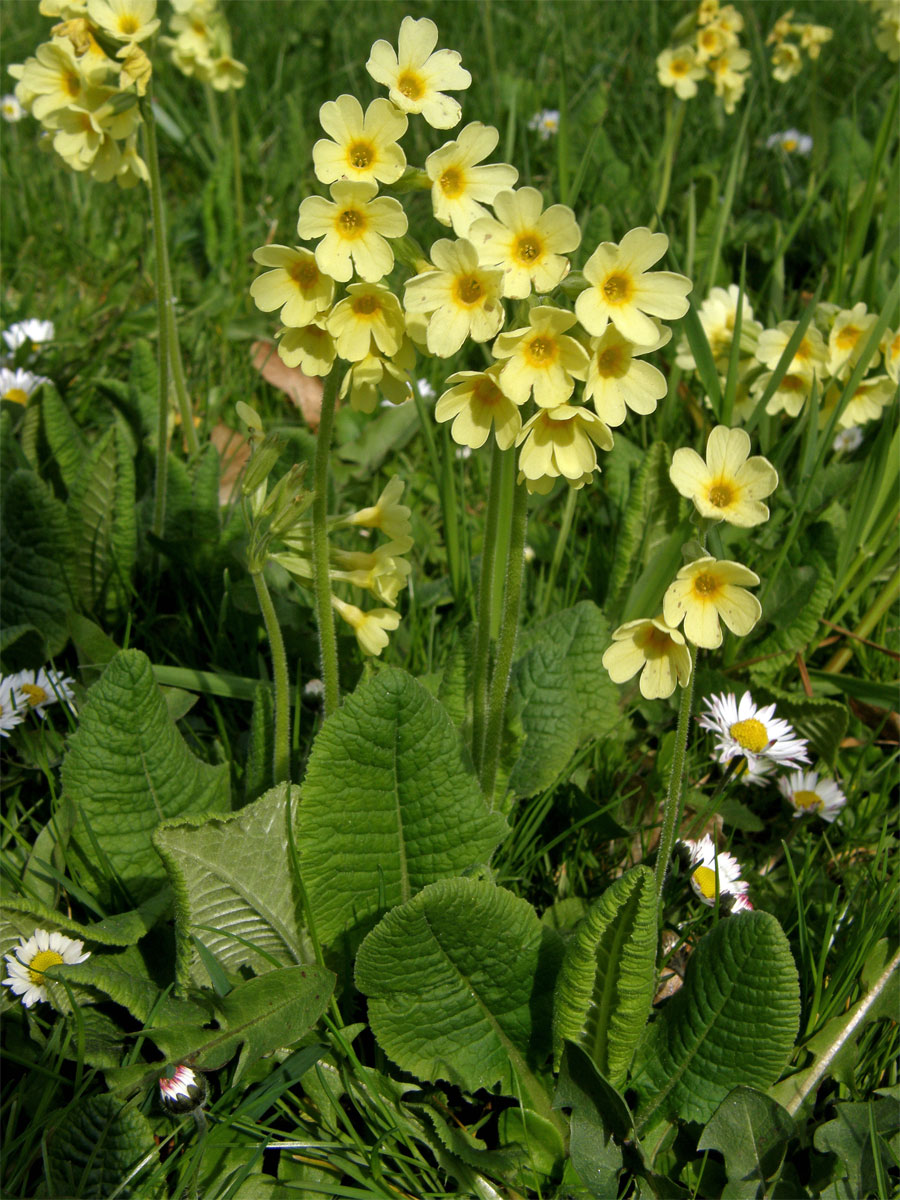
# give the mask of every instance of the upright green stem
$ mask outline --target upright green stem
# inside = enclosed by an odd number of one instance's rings
[[[166,283],[165,301],[171,376],[181,417],[183,430],[189,455],[194,458],[199,452],[199,443],[193,420],[193,411],[187,389],[176,319],[174,295],[170,265],[166,248],[164,244]]]
[[[515,489],[505,587],[503,618],[495,663],[490,685],[488,721],[485,737],[481,775],[482,791],[493,808],[493,796],[502,742],[508,685],[518,628],[522,585],[525,536],[527,525],[527,490],[523,484],[517,484]]]
[[[496,551],[504,453],[493,438],[490,481],[480,567],[476,642],[473,669],[473,709],[472,754],[476,769],[480,769],[486,729],[494,581],[494,563]]]
[[[217,148],[222,146],[223,138],[220,117],[219,119],[218,102],[216,94],[210,83],[206,82],[204,88],[208,114],[213,137],[214,143]]]
[[[674,159],[683,126],[687,102],[676,100],[674,114],[669,109],[669,117],[665,133],[665,140],[663,170],[656,202],[654,218],[650,227],[655,228],[664,211],[667,202],[671,181]]]
[[[241,145],[236,94],[233,88],[229,93],[229,100],[230,104],[229,119],[232,147],[234,189],[235,223],[242,240],[243,232],[244,208],[241,163]]]
[[[250,572],[266,629],[271,651],[274,688],[274,732],[273,781],[275,785],[290,780],[290,752],[289,721],[290,711],[288,666],[283,638],[268,588],[262,570]]]
[[[313,555],[316,617],[319,635],[322,677],[324,691],[323,708],[326,719],[337,709],[339,702],[339,681],[337,647],[329,572],[329,549],[327,515],[328,483],[328,468],[336,399],[339,385],[339,371],[334,367],[325,379],[314,463],[314,498],[312,509]]]
[[[575,488],[569,488],[552,561],[546,582],[542,608],[543,616],[547,615],[552,596],[553,590],[572,524],[578,492]]]
[[[141,99],[140,104],[144,125],[147,165],[148,169],[154,242],[154,263],[158,329],[158,396],[155,489],[152,531],[159,539],[164,535],[167,481],[169,348],[168,343],[169,326],[166,310],[168,293],[167,282],[167,264],[163,207],[155,126],[150,100],[149,96]]]
[[[656,884],[657,896],[660,900],[675,839],[675,834],[680,820],[683,791],[683,779],[696,669],[696,650],[689,646],[691,657],[691,674],[687,685],[682,691],[677,730],[657,859],[656,872]]]

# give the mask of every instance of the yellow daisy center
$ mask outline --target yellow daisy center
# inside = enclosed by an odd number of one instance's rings
[[[714,870],[706,866],[701,865],[696,868],[692,875],[693,881],[704,897],[711,899],[715,898],[716,884],[716,876]]]
[[[856,344],[859,338],[861,331],[855,326],[851,324],[844,327],[838,334],[835,341],[840,349],[852,349]]]
[[[544,248],[541,240],[533,231],[517,235],[513,248],[512,257],[525,266],[532,266],[542,257]]]
[[[353,298],[351,307],[354,314],[365,316],[371,316],[379,311],[380,305],[377,297],[371,294],[364,294]]]
[[[347,161],[354,169],[363,170],[371,166],[376,157],[375,149],[371,142],[364,140],[358,140],[351,143],[347,149]]]
[[[753,718],[745,720],[736,722],[730,726],[729,732],[734,739],[743,748],[753,753],[761,753],[769,743],[768,733],[763,723]]]
[[[630,276],[622,273],[611,273],[604,282],[601,289],[606,300],[611,305],[621,305],[629,302],[633,292],[633,285]]]
[[[785,138],[782,142],[783,149],[788,153],[795,151],[797,147],[797,143],[796,139],[790,138]]]
[[[338,214],[336,224],[339,233],[345,240],[354,240],[360,237],[365,233],[368,223],[364,212],[356,208],[345,208]]]
[[[693,589],[695,593],[699,595],[701,599],[706,600],[711,599],[718,591],[720,586],[718,578],[714,575],[705,572],[697,575],[693,582]]]
[[[36,684],[26,683],[21,685],[20,690],[25,694],[28,704],[33,707],[37,707],[49,699],[47,691]]]
[[[460,196],[465,190],[465,178],[461,169],[457,167],[448,167],[442,174],[439,179],[439,184],[445,195],[450,199],[454,199]]]
[[[288,273],[303,291],[309,290],[318,282],[319,276],[318,268],[313,260],[302,259],[295,262],[289,268]]]
[[[625,359],[624,347],[620,344],[609,346],[597,356],[595,365],[598,374],[606,378],[617,377],[624,374],[627,365]]]
[[[792,797],[795,807],[805,811],[820,810],[824,807],[824,803],[820,796],[813,791],[805,790],[799,790],[794,792]]]
[[[525,343],[524,354],[531,367],[545,369],[552,365],[558,356],[558,345],[555,339],[544,334],[538,334]]]
[[[497,386],[489,379],[485,378],[477,381],[472,390],[473,402],[483,407],[493,407],[503,401],[503,394]]]
[[[119,17],[118,24],[118,32],[124,35],[133,35],[139,28],[139,23],[136,17],[132,14],[123,14]]]
[[[455,291],[456,299],[465,306],[476,306],[484,299],[484,288],[478,276],[473,274],[467,274],[458,277],[455,284]]]
[[[707,497],[710,503],[716,507],[724,509],[732,505],[735,499],[735,495],[734,490],[730,484],[721,480],[715,483],[709,488]]]
[[[408,99],[414,101],[420,100],[425,92],[425,84],[421,75],[411,70],[405,70],[399,76],[396,83],[396,89]]]
[[[37,953],[27,966],[31,980],[36,985],[40,985],[43,980],[43,973],[47,968],[64,962],[63,957],[57,952],[49,949]]]
[[[8,400],[21,405],[27,405],[28,395],[24,389],[14,387],[4,393],[3,399]]]

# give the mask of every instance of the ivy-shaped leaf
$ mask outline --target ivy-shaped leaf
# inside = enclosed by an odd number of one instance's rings
[[[45,1117],[46,1197],[69,1198],[75,1196],[138,1198],[149,1200],[165,1195],[163,1182],[149,1190],[140,1173],[130,1178],[137,1165],[155,1146],[153,1127],[147,1118],[133,1106],[124,1104],[109,1094],[98,1094],[74,1103]],[[154,1165],[155,1156],[149,1159],[147,1167]]]
[[[246,966],[259,975],[274,968],[312,961],[314,956],[300,919],[300,903],[288,853],[290,821],[295,822],[300,791],[283,783],[234,815],[163,824],[153,835],[153,843],[165,863],[176,896],[177,975],[181,983],[189,979],[208,986],[210,980],[196,949],[195,940],[203,944],[226,970],[235,971]]]
[[[375,678],[363,683],[325,723],[315,740],[303,786],[297,830],[301,869],[320,939],[327,944],[349,929],[369,927],[385,909],[407,901],[430,882],[460,874],[487,861],[507,828],[503,817],[487,810],[469,761],[464,760],[459,737],[443,707],[411,675],[396,669],[383,669]]]
[[[828,1194],[838,1200],[859,1200],[859,1197],[878,1195],[878,1172],[876,1168],[876,1154],[881,1160],[881,1173],[884,1178],[893,1165],[892,1156],[885,1142],[885,1135],[896,1134],[900,1126],[900,1109],[896,1102],[884,1099],[872,1102],[849,1102],[836,1105],[834,1119],[818,1127],[814,1136],[814,1145],[819,1150],[837,1155],[835,1182]]]
[[[553,977],[558,966],[559,948],[557,936],[541,925],[531,905],[506,890],[476,879],[449,879],[428,886],[409,902],[390,911],[363,942],[356,959],[356,985],[369,999],[369,1025],[386,1054],[403,1069],[427,1081],[448,1080],[468,1090],[499,1085],[506,1095],[516,1095],[521,1086],[523,1102],[547,1115],[547,1098],[531,1075],[531,1067],[541,1064],[547,1049]]]
[[[633,1081],[642,1096],[638,1120],[643,1129],[663,1118],[707,1121],[727,1094],[741,1084],[764,1090],[775,1081],[790,1055],[799,1024],[799,979],[786,937],[776,919],[763,911],[733,915],[721,921],[701,939],[690,958],[682,988],[667,1002],[641,1044]]]
[[[103,903],[109,904],[116,891],[110,872],[137,903],[155,893],[165,881],[165,872],[151,843],[152,832],[163,821],[186,815],[229,809],[229,774],[227,764],[212,766],[194,757],[169,717],[146,655],[131,649],[117,654],[88,694],[77,731],[72,735],[62,769],[63,788],[79,814],[73,836],[84,868],[94,879]]]
[[[584,1048],[599,1071],[615,1086],[623,1083],[652,1005],[657,941],[657,902],[654,873],[644,866],[637,866],[614,882],[593,906],[568,942],[555,993],[553,1028],[554,1057],[558,1065],[565,1040],[575,1041]]]
[[[794,1131],[794,1120],[784,1108],[768,1096],[749,1087],[743,1086],[737,1088],[724,1099],[706,1125],[698,1143],[698,1150],[716,1150],[723,1155],[730,1187],[727,1195],[735,1200],[755,1200],[766,1182],[779,1167],[784,1157],[787,1144]]]

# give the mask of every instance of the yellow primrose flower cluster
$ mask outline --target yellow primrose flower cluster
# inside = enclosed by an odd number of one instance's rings
[[[796,23],[792,20],[794,10],[790,9],[777,20],[766,40],[766,44],[775,46],[771,57],[773,78],[783,83],[800,73],[803,67],[802,51],[806,52],[810,60],[818,59],[822,46],[833,38],[833,30],[829,27],[811,23]]]
[[[147,168],[137,151],[137,133],[141,120],[136,98],[146,94],[153,69],[141,44],[157,31],[156,0],[41,0],[40,11],[44,16],[59,19],[50,41],[42,44],[24,64],[13,64],[8,71],[16,79],[15,98],[49,131],[52,148],[70,168],[104,182],[114,178],[121,187],[129,187],[149,179]]]
[[[662,87],[672,88],[680,99],[687,100],[697,95],[699,81],[706,79],[713,83],[716,96],[722,99],[725,113],[732,114],[745,89],[746,77],[750,64],[750,55],[740,44],[739,36],[745,26],[743,16],[730,4],[720,6],[719,0],[702,0],[696,11],[676,26],[673,37],[677,44],[664,50],[656,59],[657,78]]]
[[[821,301],[782,379],[765,406],[770,416],[782,412],[793,418],[800,414],[815,385],[820,398],[819,427],[827,424],[849,376],[857,365],[870,331],[879,318],[861,301],[848,310]],[[769,384],[779,360],[797,326],[797,321],[782,321],[773,329],[766,329],[754,318],[752,308],[745,294],[741,308],[741,338],[734,415],[739,420],[747,420]],[[868,371],[837,420],[840,429],[856,427],[878,418],[895,396],[900,378],[900,331],[887,330],[869,363]],[[700,306],[699,316],[723,385],[728,367],[739,300],[739,288],[733,284],[727,289],[714,288]],[[678,342],[676,364],[687,371],[697,368],[686,339]],[[883,357],[883,371],[878,370]]]
[[[472,80],[456,51],[437,49],[438,31],[432,20],[405,17],[396,48],[381,39],[373,45],[366,69],[389,93],[364,107],[355,96],[343,95],[319,109],[324,136],[313,147],[314,171],[331,196],[307,196],[299,207],[298,240],[318,243],[314,249],[276,245],[260,247],[253,257],[269,270],[253,282],[250,291],[261,310],[280,312],[279,355],[309,375],[328,375],[338,358],[349,364],[340,392],[358,411],[371,412],[381,394],[394,404],[410,398],[416,351],[442,358],[454,356],[467,342],[490,343],[494,363],[481,370],[455,372],[435,408],[436,420],[452,422],[451,435],[459,445],[478,449],[492,433],[503,450],[518,446],[519,479],[532,492],[548,493],[559,476],[580,489],[598,466],[596,450],[613,448],[611,428],[624,422],[627,410],[650,413],[667,390],[663,374],[642,359],[669,341],[672,331],[658,323],[685,315],[691,282],[680,274],[649,270],[667,251],[667,237],[640,227],[595,249],[583,267],[584,285],[572,311],[548,300],[570,271],[569,255],[580,246],[581,232],[571,208],[546,202],[535,187],[514,188],[519,174],[512,164],[487,162],[499,143],[498,129],[475,120],[426,157],[421,170],[409,165],[399,143],[414,115],[441,131],[461,121],[461,106],[448,92],[467,88]],[[434,217],[455,235],[435,240],[426,258],[408,235],[408,215],[394,196],[379,195],[379,185],[403,193],[413,188],[429,189]],[[416,272],[393,290],[384,280],[395,268],[395,251]],[[516,328],[505,330],[507,301],[518,302]],[[573,402],[577,383],[593,410]]]
[[[702,553],[680,569],[664,595],[660,616],[627,622],[613,633],[613,642],[603,655],[603,664],[615,683],[624,683],[640,670],[639,687],[646,699],[669,697],[677,684],[685,687],[691,675],[692,657],[686,641],[698,647],[716,649],[723,639],[720,621],[740,637],[750,632],[761,616],[760,602],[746,588],[760,583],[759,576],[741,564]],[[742,430],[719,425],[710,432],[705,459],[689,447],[675,450],[669,475],[679,493],[692,501],[700,517],[748,528],[768,520],[769,511],[763,500],[777,488],[778,476],[773,466],[762,456],[749,457],[750,437]]]
[[[217,0],[171,0],[174,11],[170,19],[169,28],[172,36],[161,36],[160,43],[170,48],[172,61],[183,74],[209,84],[218,92],[242,88],[246,80],[247,67],[232,57],[232,43],[230,30]]]
[[[895,62],[900,61],[900,0],[868,0],[869,6],[878,17],[878,25],[875,36],[875,44],[880,51],[887,55],[890,61]]]

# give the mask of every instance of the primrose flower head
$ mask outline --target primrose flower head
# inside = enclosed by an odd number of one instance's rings
[[[835,315],[829,334],[826,367],[828,374],[836,378],[846,379],[860,358],[869,333],[877,321],[877,314],[868,312],[865,302],[859,302],[851,310],[841,310]],[[877,366],[880,355],[877,348],[869,363],[870,368]]]
[[[612,434],[603,421],[592,412],[583,408],[564,404],[552,409],[539,409],[523,427],[515,441],[520,448],[519,471],[530,490],[542,490],[532,485],[562,476],[573,486],[582,487],[597,467],[596,447],[610,451],[614,444]]]
[[[797,819],[814,813],[830,824],[834,821],[846,804],[846,797],[838,785],[832,780],[820,777],[817,772],[797,770],[779,779],[778,784],[780,790],[794,810],[793,816]]]
[[[627,622],[614,631],[612,644],[603,654],[602,662],[614,683],[624,683],[640,670],[641,674],[639,683],[641,694],[647,699],[666,698],[672,694],[677,684],[684,687],[690,679],[692,664],[690,652],[681,633],[669,627],[660,616],[654,619],[641,619]]]
[[[461,65],[461,56],[453,50],[434,50],[438,39],[437,26],[429,18],[416,19],[407,15],[401,23],[397,51],[386,41],[378,40],[372,46],[366,69],[376,81],[389,88],[390,101],[404,113],[420,113],[432,127],[442,129],[453,128],[461,119],[461,107],[456,100],[445,94],[445,90],[468,89],[472,77]]]
[[[697,93],[699,80],[703,79],[706,73],[703,64],[698,59],[695,49],[688,43],[675,48],[668,48],[661,52],[656,61],[657,79],[661,86],[674,89],[679,99],[685,100],[694,97]]]
[[[499,270],[480,266],[475,248],[466,240],[439,239],[432,247],[431,256],[435,268],[414,277],[406,283],[405,306],[408,314],[422,313],[429,317],[427,329],[427,347],[430,353],[443,357],[449,357],[460,349],[467,337],[478,342],[486,341],[498,332],[503,322],[504,314],[500,298],[502,274]]]
[[[308,196],[300,205],[297,229],[301,240],[322,238],[315,252],[316,262],[323,273],[341,282],[349,282],[355,269],[361,278],[370,282],[377,282],[392,269],[394,261],[393,252],[385,239],[401,237],[407,232],[408,221],[400,203],[392,197],[376,197],[377,184],[370,181],[341,181],[331,187],[332,201],[316,196]]]
[[[695,646],[716,649],[722,643],[721,619],[731,631],[741,637],[749,633],[761,616],[761,604],[745,587],[759,584],[759,577],[740,563],[705,556],[683,566],[666,592],[663,601],[663,613],[666,623],[673,628],[684,622],[684,634]]]
[[[518,178],[518,171],[514,166],[504,163],[478,165],[493,152],[499,142],[499,133],[495,127],[475,121],[465,126],[454,141],[448,142],[425,158],[425,172],[432,182],[431,195],[435,218],[442,224],[451,226],[458,237],[466,237],[473,222],[489,215],[484,205],[494,201],[499,192],[512,186]]]
[[[360,510],[343,519],[343,524],[381,530],[392,542],[403,547],[395,552],[402,553],[412,545],[410,516],[411,512],[409,507],[400,503],[406,483],[397,476],[393,476],[383,490],[375,505]]]
[[[746,431],[719,425],[709,435],[705,462],[692,448],[682,448],[675,451],[669,473],[671,481],[680,494],[693,501],[700,515],[708,519],[724,521],[747,528],[768,520],[769,510],[761,499],[773,492],[779,483],[775,468],[762,456],[748,457],[751,443]]]
[[[795,766],[808,761],[807,742],[797,737],[792,727],[787,721],[775,717],[775,704],[760,708],[754,703],[749,692],[745,692],[739,701],[730,693],[703,699],[708,711],[699,718],[699,726],[716,734],[715,756],[722,764],[734,757],[744,756],[751,761],[755,758],[764,758],[783,766]]]
[[[557,286],[569,272],[570,262],[564,255],[576,249],[581,242],[581,232],[572,210],[565,205],[552,205],[544,212],[542,195],[534,188],[527,187],[516,190],[499,191],[493,201],[496,219],[486,216],[474,222],[468,234],[483,264],[503,268],[503,295],[512,298],[525,299],[533,289],[538,293],[547,293]]]
[[[343,179],[361,181],[379,181],[386,184],[395,183],[406,169],[406,158],[397,141],[407,131],[408,119],[388,100],[379,97],[370,104],[364,116],[360,102],[353,95],[341,95],[334,101],[327,101],[320,107],[320,122],[331,140],[321,139],[313,146],[313,159],[317,178],[327,185]]]
[[[521,429],[521,418],[517,404],[503,389],[500,378],[503,367],[497,363],[480,372],[470,371],[458,372],[450,376],[446,382],[455,385],[442,394],[435,407],[435,419],[439,422],[453,421],[450,435],[458,445],[472,449],[480,448],[486,441],[492,428],[498,445],[503,450],[510,449]]]
[[[728,902],[726,906],[732,911],[753,908],[746,896],[750,886],[741,879],[741,866],[733,856],[725,851],[717,853],[711,837],[706,835],[698,841],[688,839],[680,840],[679,845],[688,853],[691,872],[691,885],[698,898],[709,907],[715,905],[717,895]]]
[[[500,375],[501,388],[516,405],[524,404],[532,392],[536,403],[543,408],[555,408],[567,403],[573,392],[575,378],[584,380],[589,361],[588,356],[581,343],[566,333],[576,322],[575,316],[567,310],[541,305],[529,310],[529,327],[500,334],[493,346],[493,357],[506,360]]]
[[[591,399],[598,415],[608,426],[617,427],[623,423],[629,409],[640,415],[647,415],[655,410],[659,399],[666,395],[667,388],[666,379],[656,367],[642,361],[640,357],[666,344],[671,339],[671,329],[659,325],[659,336],[656,345],[639,346],[625,339],[611,322],[600,337],[591,339],[591,355],[586,380],[585,399]]]
[[[159,27],[160,22],[156,15],[156,0],[87,0],[87,11],[90,18],[101,30],[115,40],[124,43],[141,42],[152,36]]]
[[[333,607],[346,623],[353,629],[359,645],[363,652],[372,656],[379,656],[389,641],[388,632],[396,629],[400,622],[400,614],[389,608],[377,608],[365,611],[332,595],[331,599]]]
[[[280,318],[285,327],[302,328],[316,319],[317,315],[330,307],[334,294],[334,281],[320,271],[314,253],[307,249],[271,244],[257,248],[252,255],[256,262],[272,269],[257,277],[250,286],[250,294],[261,311],[271,311],[280,308]]]
[[[676,319],[684,315],[689,307],[687,296],[692,286],[691,281],[682,275],[669,272],[648,272],[648,268],[664,255],[668,247],[668,237],[640,226],[628,232],[619,244],[604,241],[591,255],[584,267],[584,275],[590,285],[576,300],[575,310],[579,320],[590,335],[601,336],[611,320],[624,338],[639,345],[651,345],[657,342],[659,335],[658,327],[651,318]]]
[[[91,954],[83,951],[83,942],[66,936],[58,932],[37,929],[30,938],[21,940],[11,953],[4,956],[8,975],[2,980],[2,984],[9,987],[14,995],[21,996],[24,1007],[30,1007],[36,1002],[49,1000],[43,974],[47,968],[60,964],[75,964],[85,962]]]

